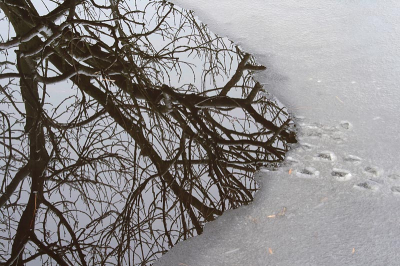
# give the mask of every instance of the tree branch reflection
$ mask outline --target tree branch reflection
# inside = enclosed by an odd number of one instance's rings
[[[170,3],[155,1],[146,2],[110,0],[101,4],[94,1],[49,1],[42,4],[20,0],[0,2],[0,7],[15,37],[3,34],[0,46],[2,59],[0,100],[1,116],[0,146],[1,192],[0,201],[1,219],[0,262],[4,265],[44,264],[48,265],[143,265],[151,263],[178,242],[202,233],[204,223],[215,219],[226,210],[250,203],[257,188],[253,175],[259,166],[277,164],[283,160],[288,144],[296,141],[288,114],[283,107],[271,100],[260,84],[253,80],[252,73],[266,68],[256,64],[254,58],[228,41],[213,34],[188,11],[183,10]]]

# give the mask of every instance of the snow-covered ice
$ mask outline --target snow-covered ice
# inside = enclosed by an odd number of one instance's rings
[[[400,166],[400,122],[397,114],[400,104],[400,1],[373,1],[307,0],[303,1],[285,0],[280,1],[264,0],[178,0],[177,5],[195,10],[197,15],[216,33],[227,36],[257,57],[268,70],[257,75],[258,80],[296,116],[299,133],[299,143],[293,147],[282,167],[275,171],[263,170],[256,175],[262,187],[253,204],[229,211],[215,221],[207,224],[203,234],[180,243],[158,261],[156,265],[185,265],[189,266],[212,265],[400,265]]]
[[[370,160],[353,155],[348,155],[347,143],[330,138],[331,134],[346,136],[350,133],[339,124],[334,128],[317,127],[327,134],[322,141],[306,131],[300,134],[301,141],[289,154],[287,163],[275,171],[264,169],[256,175],[262,187],[253,204],[229,211],[215,221],[206,225],[205,232],[201,235],[180,243],[164,256],[156,265],[187,265],[191,266],[212,265],[399,265],[400,259],[400,228],[397,224],[400,220],[400,184],[399,173],[386,173],[370,164]],[[301,149],[304,141],[308,149]],[[304,127],[317,129],[316,127],[304,125]]]

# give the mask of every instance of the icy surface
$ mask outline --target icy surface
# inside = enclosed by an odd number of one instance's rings
[[[263,189],[257,193],[254,203],[226,213],[214,222],[207,224],[204,234],[180,243],[164,256],[156,265],[184,265],[192,266],[215,265],[353,265],[399,265],[400,229],[398,225],[400,218],[400,172],[386,172],[371,163],[370,159],[358,157],[358,151],[347,149],[349,142],[343,140],[351,137],[353,132],[344,128],[339,124],[335,127],[304,123],[300,123],[303,130],[300,136],[300,143],[290,153],[284,165],[275,171],[263,170],[256,176]],[[316,130],[322,134],[315,137]]]
[[[298,117],[299,143],[289,154],[284,166],[276,171],[262,171],[257,175],[262,188],[252,205],[227,212],[216,221],[206,225],[204,234],[179,244],[164,256],[156,265],[345,265],[400,265],[400,225],[400,173],[398,164],[400,160],[400,125],[398,111],[400,104],[400,2],[388,0],[383,2],[373,1],[307,0],[303,1],[285,0],[281,1],[263,0],[187,0],[175,2],[183,7],[194,9],[201,20],[206,22],[214,32],[229,37],[258,58],[268,69],[257,78]]]
[[[400,1],[392,0],[379,1],[305,0],[300,1],[290,0],[275,1],[271,0],[180,0],[175,2],[185,8],[193,9],[202,21],[208,24],[211,30],[222,36],[227,36],[246,50],[254,54],[259,62],[268,67],[267,71],[261,72],[258,77],[268,90],[290,109],[297,116],[302,116],[315,122],[323,123],[328,126],[342,123],[342,127],[353,127],[355,137],[347,144],[354,150],[358,150],[360,157],[368,157],[384,168],[396,167],[400,158],[400,146],[398,109],[400,104]]]

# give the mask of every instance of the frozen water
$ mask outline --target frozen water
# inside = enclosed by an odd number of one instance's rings
[[[311,0],[300,1],[244,0],[178,0],[178,4],[195,10],[197,15],[215,32],[228,37],[259,58],[259,62],[267,67],[267,71],[258,74],[258,79],[298,118],[299,134],[299,146],[290,152],[291,159],[276,171],[264,170],[257,175],[262,187],[253,204],[229,211],[215,221],[206,225],[204,234],[179,244],[164,256],[156,265],[377,265],[399,265],[400,231],[398,224],[400,217],[400,176],[399,172],[400,148],[398,111],[400,103],[400,15],[400,1],[334,1]]]
[[[323,141],[307,135],[300,135],[307,141],[309,149],[296,148],[289,152],[288,162],[274,172],[264,168],[256,176],[262,187],[253,204],[229,211],[215,221],[206,225],[204,234],[180,243],[164,256],[156,265],[186,265],[191,266],[214,265],[340,265],[397,265],[400,258],[398,253],[400,228],[398,224],[400,217],[398,210],[400,202],[400,174],[377,175],[380,169],[369,164],[368,160],[347,153],[356,153],[346,149],[347,143],[340,145],[333,139],[327,138]],[[339,133],[345,135],[349,133],[344,131]],[[327,129],[321,124],[322,131]],[[336,128],[341,129],[340,122]]]
[[[177,0],[176,3],[186,8],[194,9],[197,15],[215,32],[223,36],[227,36],[248,51],[256,55],[260,63],[266,66],[268,71],[259,72],[258,77],[268,90],[290,109],[294,114],[308,119],[314,123],[321,123],[327,126],[341,124],[341,129],[349,128],[351,141],[346,143],[362,158],[368,158],[384,169],[396,167],[400,158],[399,124],[397,115],[400,99],[399,81],[400,77],[400,15],[400,1],[388,0],[383,4],[378,1],[338,1],[306,0],[302,1],[288,0],[279,1],[265,0],[222,0],[218,1],[206,0]]]

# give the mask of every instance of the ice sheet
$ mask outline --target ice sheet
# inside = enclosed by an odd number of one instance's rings
[[[400,146],[398,109],[400,105],[400,1],[336,1],[308,0],[304,1],[240,0],[180,0],[175,2],[185,8],[194,9],[201,20],[208,24],[211,30],[240,44],[243,49],[256,55],[260,63],[269,68],[257,77],[272,94],[285,104],[296,117],[300,133],[300,144],[290,153],[285,166],[273,172],[263,171],[258,174],[262,188],[252,205],[228,212],[214,222],[206,225],[204,234],[179,244],[164,256],[156,265],[399,265],[400,229],[398,222],[400,218],[400,189],[399,152]]]
[[[268,90],[287,106],[294,114],[308,118],[316,122],[332,124],[345,120],[353,122],[356,137],[349,144],[361,152],[364,157],[369,157],[385,168],[397,167],[400,156],[399,120],[397,115],[400,101],[400,48],[400,2],[389,0],[384,2],[372,1],[309,0],[303,1],[285,0],[281,1],[263,0],[222,0],[218,1],[204,0],[174,1],[182,7],[194,9],[201,20],[208,24],[213,31],[223,36],[227,36],[248,51],[256,55],[260,63],[264,64],[269,70],[260,73],[258,77]]]
[[[187,265],[192,266],[217,265],[358,265],[398,265],[400,254],[398,250],[400,246],[400,228],[397,223],[400,219],[400,173],[391,171],[386,172],[367,158],[359,157],[357,150],[349,150],[347,143],[354,133],[351,126],[340,124],[332,126],[302,120],[298,122],[303,128],[298,146],[290,152],[284,165],[274,171],[263,169],[256,176],[262,187],[253,204],[229,211],[215,221],[206,225],[204,234],[180,243],[162,257],[157,266]]]

